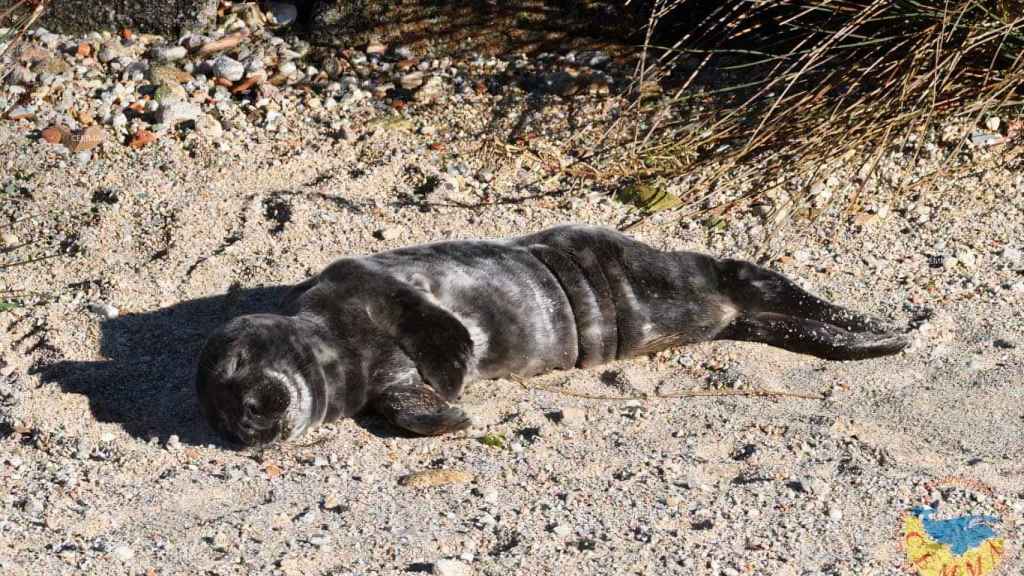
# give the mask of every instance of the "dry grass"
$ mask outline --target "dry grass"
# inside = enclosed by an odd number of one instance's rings
[[[1020,105],[1024,66],[1024,3],[1019,0],[962,1],[918,0],[722,0],[655,0],[637,78],[639,119],[621,169],[640,182],[688,179],[681,210],[692,212],[714,208],[719,215],[780,185],[793,189],[797,203],[806,198],[810,184],[844,165],[859,164],[859,184],[845,199],[854,208],[862,201],[863,185],[876,169],[880,158],[895,147],[934,138],[938,126],[954,118],[978,124],[989,114]],[[942,150],[941,168],[924,177],[898,183],[904,191],[947,171],[965,144],[962,140]],[[747,181],[746,192],[716,205],[709,201],[721,181]],[[656,84],[670,87],[671,92],[654,98],[646,96],[647,88]]]
[[[5,57],[15,48],[26,32],[43,14],[50,4],[52,0],[16,0],[0,9],[0,83],[5,79],[10,70]]]

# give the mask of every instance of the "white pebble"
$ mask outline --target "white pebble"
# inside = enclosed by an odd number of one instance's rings
[[[552,532],[557,536],[561,537],[565,537],[571,534],[571,528],[563,524],[559,524],[552,527]]]
[[[448,559],[442,559],[435,562],[432,572],[435,576],[468,576],[472,574],[471,568],[466,564],[458,560]]]
[[[119,316],[119,309],[107,303],[88,303],[86,306],[89,311],[102,317],[107,320],[113,320]]]

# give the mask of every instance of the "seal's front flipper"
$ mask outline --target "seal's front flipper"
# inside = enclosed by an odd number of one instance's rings
[[[460,408],[450,405],[432,388],[423,384],[410,386],[391,386],[382,391],[373,402],[373,409],[398,427],[420,435],[439,435],[466,429],[472,424],[471,419]]]
[[[422,286],[406,283],[364,261],[350,259],[335,262],[320,276],[333,284],[334,290],[329,297],[330,301],[343,303],[354,312],[367,314],[371,322],[396,341],[401,349],[414,361],[421,376],[446,399],[453,400],[461,395],[465,377],[474,349],[474,344],[467,328],[453,315],[433,302]],[[308,297],[315,302],[317,295]]]
[[[804,318],[797,318],[781,314],[764,312],[744,315],[737,318],[716,337],[720,339],[760,342],[795,352],[812,355],[829,360],[858,360],[895,354],[911,343],[907,336],[894,333],[854,332],[838,326]]]

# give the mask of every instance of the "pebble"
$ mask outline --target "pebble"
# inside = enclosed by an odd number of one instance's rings
[[[222,137],[223,133],[223,127],[221,124],[215,117],[210,114],[205,114],[198,119],[196,123],[196,128],[198,132],[208,138],[216,140]]]
[[[18,106],[12,109],[8,114],[8,118],[14,121],[26,119],[31,119],[36,114],[36,107],[31,105],[27,106]]]
[[[187,99],[188,95],[184,88],[179,84],[175,82],[166,82],[159,85],[153,94],[153,99],[161,104],[179,101],[183,101]]]
[[[423,72],[416,71],[403,75],[399,82],[402,87],[407,90],[413,90],[419,87],[423,84],[424,78]]]
[[[319,547],[324,547],[330,543],[330,536],[326,534],[317,534],[312,536],[308,540],[308,542],[313,545]]]
[[[1002,258],[1008,262],[1013,266],[1021,266],[1024,262],[1024,252],[1018,249],[1011,247],[1004,247],[1000,253],[1001,258]]]
[[[200,107],[196,104],[185,102],[170,102],[165,104],[161,104],[157,112],[157,121],[162,124],[172,127],[182,122],[196,120],[201,115],[202,111]]]
[[[119,310],[115,306],[104,303],[88,303],[86,306],[89,311],[107,320],[113,320],[119,316]]]
[[[392,226],[377,230],[374,234],[376,237],[382,240],[389,241],[398,239],[402,233],[402,229],[396,226]]]
[[[37,516],[43,513],[44,507],[42,503],[37,499],[31,497],[26,499],[23,505],[23,511],[30,516]]]
[[[432,568],[432,573],[436,576],[470,576],[472,573],[470,566],[461,561],[452,559],[442,559],[436,561]]]
[[[292,77],[296,75],[298,71],[297,65],[293,62],[289,61],[283,63],[279,66],[278,71],[281,75],[288,77]]]
[[[414,95],[414,99],[420,103],[431,103],[439,100],[443,95],[445,86],[443,80],[438,76],[431,76]]]
[[[133,550],[129,547],[125,545],[121,545],[113,548],[111,554],[117,559],[123,562],[127,562],[133,558],[135,554]]]
[[[842,511],[835,507],[829,509],[828,515],[829,519],[835,522],[840,521],[843,517]]]
[[[572,530],[569,526],[563,524],[559,524],[554,526],[551,530],[556,536],[562,537],[566,537],[570,535]]]
[[[183,46],[162,46],[153,49],[153,57],[157,60],[167,62],[179,60],[187,56],[188,52],[187,48]]]
[[[298,12],[297,8],[294,4],[285,2],[276,2],[272,1],[268,3],[268,8],[274,22],[279,26],[287,26],[293,23],[298,18]]]
[[[170,450],[178,450],[181,446],[179,435],[173,434],[168,437],[166,444],[166,448]]]
[[[245,74],[245,65],[238,61],[226,55],[220,55],[214,62],[212,68],[213,74],[217,77],[234,82],[242,79]]]
[[[372,41],[366,46],[365,53],[369,55],[377,55],[384,54],[387,50],[386,45],[377,41]]]

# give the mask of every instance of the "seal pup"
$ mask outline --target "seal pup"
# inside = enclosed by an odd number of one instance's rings
[[[758,342],[831,360],[865,359],[896,353],[908,345],[908,338],[875,319],[818,299],[781,275],[748,262],[690,252],[657,250],[615,231],[588,226],[566,225],[503,241],[451,241],[404,248],[368,256],[339,259],[288,293],[281,314],[246,315],[233,319],[209,338],[200,356],[196,382],[201,409],[215,430],[230,440],[253,446],[291,439],[320,424],[372,409],[400,428],[422,435],[436,435],[468,428],[471,419],[454,405],[467,382],[517,375],[524,376],[573,367],[590,367],[679,345],[722,339]]]

